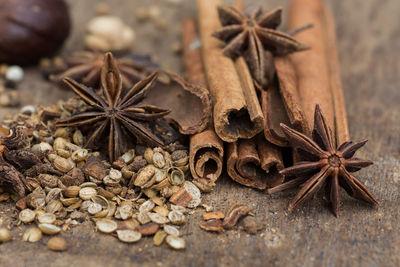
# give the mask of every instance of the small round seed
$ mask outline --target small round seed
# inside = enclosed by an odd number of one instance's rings
[[[58,233],[62,230],[59,227],[52,224],[48,224],[44,223],[46,224],[39,224],[38,226],[41,231],[45,234],[49,235],[53,235]]]
[[[137,217],[138,221],[142,224],[146,224],[150,222],[151,221],[150,217],[149,217],[147,212],[139,212],[139,213]]]
[[[183,171],[179,168],[173,168],[170,174],[169,179],[171,184],[174,185],[182,185],[185,181],[185,176]]]
[[[55,213],[61,211],[63,209],[63,205],[61,201],[57,200],[51,200],[47,205],[45,209],[47,211],[45,212],[51,213]]]
[[[150,212],[155,206],[155,204],[152,200],[148,200],[146,201],[140,205],[139,210],[139,212]]]
[[[154,154],[152,149],[151,148],[147,148],[145,151],[143,156],[145,160],[146,160],[148,164],[152,164],[153,162],[152,163],[153,158],[153,154]]]
[[[97,193],[96,189],[92,187],[86,187],[82,188],[79,192],[79,197],[84,200],[88,200],[95,196]]]
[[[140,240],[142,236],[141,233],[138,232],[133,230],[117,230],[117,235],[119,240],[123,242],[130,243],[136,242]]]
[[[41,142],[40,144],[36,144],[32,146],[31,150],[33,151],[31,152],[38,153],[44,153],[50,151],[54,150],[53,149],[53,148],[50,144],[45,142]]]
[[[171,211],[168,216],[168,217],[171,222],[172,223],[178,225],[183,224],[185,221],[185,217],[181,212],[177,211]]]
[[[87,159],[89,154],[88,155],[88,150],[84,149],[79,149],[75,151],[74,151],[71,156],[71,159],[75,161],[75,162],[79,162]]]
[[[76,130],[73,135],[73,141],[76,145],[81,146],[83,145],[83,135],[81,131],[80,130]]]
[[[0,229],[0,243],[4,243],[9,241],[11,239],[11,235],[10,231],[6,228],[2,227]]]
[[[68,142],[65,138],[59,137],[57,137],[54,142],[53,145],[54,150],[63,149],[67,148],[66,147],[67,142]],[[60,129],[59,127],[58,131]]]
[[[154,223],[161,224],[165,224],[169,222],[169,220],[167,218],[160,215],[156,213],[150,212],[149,211],[148,215],[152,222],[153,221]]]
[[[44,213],[40,215],[38,215],[38,219],[37,217],[39,223],[42,224],[53,224],[56,220],[56,216],[54,214],[50,213]]]
[[[167,235],[168,234],[164,231],[160,230],[154,235],[153,239],[154,245],[159,246],[162,244]]]
[[[98,203],[91,203],[88,208],[88,210],[89,214],[94,215],[100,212],[101,210],[102,212],[102,206]]]
[[[170,225],[164,225],[164,230],[168,235],[172,235],[179,236],[180,234],[179,230],[175,227]]]
[[[130,219],[128,218],[132,217],[133,213],[133,209],[131,205],[129,204],[125,204],[120,206],[119,211],[122,221],[123,220]]]
[[[19,214],[19,219],[24,223],[29,223],[33,221],[35,219],[36,215],[34,211],[30,209],[23,209]]]
[[[184,249],[185,247],[185,240],[179,237],[173,235],[169,235],[168,237],[167,235],[166,241],[167,243],[171,248],[179,250],[180,249]]]
[[[110,219],[100,219],[96,221],[96,225],[98,230],[104,233],[111,233],[118,229],[117,228],[118,226],[116,222]]]
[[[165,165],[165,160],[164,156],[160,152],[156,152],[155,154],[154,152],[152,159],[154,166],[156,166],[158,168],[162,169]]]
[[[58,170],[64,173],[66,173],[75,167],[75,163],[70,159],[67,159],[60,156],[58,156],[54,159],[53,163],[54,167]]]
[[[50,238],[47,244],[49,249],[55,251],[65,251],[67,248],[67,243],[65,239],[61,237],[54,237]]]
[[[64,191],[64,196],[68,197],[73,198],[78,196],[81,189],[81,187],[79,186],[71,186],[67,187]]]
[[[39,228],[35,227],[30,227],[32,228],[27,229],[24,233],[22,237],[22,240],[26,242],[35,242],[39,241],[42,237],[42,233]]]
[[[122,177],[122,175],[120,171],[115,169],[111,169],[109,173],[109,177],[114,180],[116,181],[120,181],[120,180]]]
[[[135,151],[136,150],[132,149],[128,151],[121,156],[121,157],[125,164],[130,164],[133,160],[135,156]]]
[[[187,181],[183,185],[185,189],[192,197],[192,199],[189,203],[187,207],[192,208],[194,208],[200,205],[201,201],[201,192],[199,188],[191,182]]]

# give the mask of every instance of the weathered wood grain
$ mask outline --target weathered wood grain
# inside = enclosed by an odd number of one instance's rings
[[[400,28],[397,21],[400,10],[400,1],[368,0],[337,1],[331,0],[337,23],[337,27],[342,76],[350,125],[351,137],[356,140],[367,138],[372,141],[357,156],[374,160],[376,164],[356,174],[382,202],[379,208],[371,208],[348,197],[342,192],[341,216],[337,219],[331,214],[326,202],[322,196],[308,202],[300,209],[291,213],[287,212],[287,206],[295,192],[285,192],[270,196],[265,193],[242,187],[223,176],[218,182],[215,191],[205,197],[204,203],[223,209],[233,203],[242,202],[253,206],[258,219],[266,224],[266,230],[254,237],[239,231],[229,231],[220,235],[204,232],[198,226],[202,211],[197,211],[182,231],[187,242],[187,250],[180,252],[171,251],[164,245],[159,248],[154,247],[150,238],[133,245],[122,244],[114,238],[95,232],[89,222],[73,229],[70,233],[64,234],[70,245],[69,250],[63,253],[50,252],[46,247],[47,237],[35,245],[21,242],[21,229],[13,229],[13,242],[0,245],[0,266],[40,266],[44,265],[61,266],[133,266],[137,265],[152,266],[157,265],[188,266],[249,266],[395,266],[400,264],[399,200],[400,172],[400,92],[399,88],[400,60]],[[184,16],[195,15],[194,1],[183,0],[179,6],[168,1],[106,0],[114,6],[113,13],[122,17],[137,30],[137,52],[154,52],[162,62],[163,67],[179,72],[182,66],[180,58],[171,52],[171,45],[179,39],[180,23]],[[54,102],[60,97],[66,97],[68,93],[59,91],[41,80],[36,70],[30,68],[20,89],[26,96],[22,103],[43,103]],[[92,16],[95,0],[69,0],[74,21],[74,31],[63,52],[67,53],[81,47],[85,22]],[[170,26],[166,31],[157,29],[151,22],[137,23],[134,17],[136,7],[154,4],[159,5]],[[288,1],[273,1],[249,0],[246,2],[254,8],[258,3],[271,8]],[[7,220],[5,215],[14,212],[1,203],[0,220]],[[0,117],[14,109],[0,109]]]

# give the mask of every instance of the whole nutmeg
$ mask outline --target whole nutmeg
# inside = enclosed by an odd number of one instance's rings
[[[70,19],[67,6],[64,0],[0,0],[0,62],[12,64],[27,64],[36,62],[38,59],[51,55],[59,49],[69,33],[70,29]]]

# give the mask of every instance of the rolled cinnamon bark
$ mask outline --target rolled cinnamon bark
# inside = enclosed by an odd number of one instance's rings
[[[263,130],[264,124],[264,119],[259,108],[255,107],[258,102],[253,100],[250,94],[245,95],[244,91],[250,88],[243,88],[242,83],[247,82],[247,79],[240,80],[233,61],[224,55],[222,51],[223,43],[212,36],[212,33],[221,27],[217,12],[217,6],[223,3],[221,0],[206,1],[207,0],[197,0],[199,23],[199,29],[202,42],[202,55],[207,79],[214,106],[213,112],[214,126],[217,135],[224,141],[229,142],[233,142],[241,138],[250,139]],[[248,101],[249,96],[253,101]],[[244,72],[240,74],[246,75]]]
[[[207,188],[214,186],[216,181],[221,174],[223,165],[223,157],[224,153],[223,148],[223,143],[215,133],[212,122],[211,122],[203,132],[191,136],[190,141],[190,145],[189,164],[192,176]],[[195,19],[186,19],[183,23],[182,35],[183,41],[183,54],[186,77],[191,83],[207,88],[207,84],[204,72],[202,61],[198,35]]]
[[[302,106],[308,125],[309,129],[312,129],[315,104],[319,104],[325,115],[332,130],[335,132],[337,141],[339,145],[349,140],[349,134],[346,110],[340,76],[340,71],[337,53],[337,44],[335,34],[335,25],[331,10],[320,0],[292,0],[289,6],[289,29],[295,28],[303,24],[312,23],[314,27],[296,35],[297,40],[305,42],[311,46],[310,50],[291,55],[289,56],[293,61],[293,65],[297,75],[298,92],[300,96]]]
[[[299,94],[297,87],[297,76],[294,67],[293,63],[290,56],[285,56],[281,57],[275,57],[274,61],[278,82],[279,91],[283,101],[288,118],[292,127],[298,131],[305,133],[310,136],[311,130],[308,125],[305,116],[304,111]]]
[[[325,27],[327,52],[328,69],[329,71],[328,75],[330,79],[330,88],[332,93],[334,105],[335,120],[336,132],[336,138],[339,145],[345,142],[350,140],[350,136],[348,126],[347,114],[346,109],[344,96],[342,86],[340,74],[340,68],[339,64],[337,48],[336,31],[334,19],[331,9],[329,7],[325,6],[324,10],[326,21]]]
[[[259,135],[251,139],[241,139],[234,143],[227,144],[226,155],[227,153],[227,171],[230,177],[235,181],[243,185],[261,190],[279,185],[283,182],[283,175],[279,174],[279,170],[283,169],[282,156],[279,148],[274,145],[269,143],[261,133]]]
[[[315,106],[319,104],[324,113],[328,124],[332,130],[335,130],[333,101],[328,70],[328,60],[326,56],[327,51],[325,35],[326,27],[326,20],[323,3],[319,0],[292,0],[289,5],[288,28],[290,30],[300,27],[305,24],[312,23],[314,27],[296,34],[296,39],[301,42],[308,44],[312,49],[290,55],[292,59],[297,76],[297,86],[300,98],[309,129],[312,129],[314,124],[314,114]]]
[[[284,134],[280,126],[280,123],[290,124],[290,123],[281,95],[275,82],[271,82],[267,90],[261,90],[261,98],[262,108],[265,119],[265,125],[264,134],[266,139],[270,142],[278,146],[288,146],[288,143]]]

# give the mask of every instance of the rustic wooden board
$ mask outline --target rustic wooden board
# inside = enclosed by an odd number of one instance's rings
[[[62,266],[80,265],[85,266],[180,265],[201,266],[231,265],[326,266],[395,266],[400,264],[399,203],[398,191],[400,180],[399,166],[400,98],[398,78],[400,71],[400,29],[398,25],[398,15],[400,11],[400,2],[385,0],[364,0],[339,1],[331,0],[337,23],[341,69],[349,117],[351,137],[356,140],[367,138],[372,141],[357,156],[374,160],[376,164],[356,174],[382,202],[380,207],[372,208],[351,199],[342,192],[341,216],[336,219],[330,212],[325,199],[319,198],[308,202],[296,212],[287,212],[286,208],[294,192],[285,192],[271,196],[235,184],[225,177],[220,180],[214,192],[204,197],[204,203],[223,209],[235,202],[242,202],[253,206],[258,219],[265,224],[266,230],[254,237],[239,231],[231,231],[218,235],[201,231],[198,226],[202,211],[196,211],[183,230],[187,244],[186,251],[174,252],[164,245],[159,248],[153,247],[150,237],[135,245],[126,245],[109,236],[95,233],[89,221],[64,235],[70,244],[68,251],[61,253],[49,252],[46,247],[47,237],[35,245],[21,242],[21,229],[13,229],[13,242],[0,245],[0,266],[39,266],[43,265]],[[180,23],[184,16],[195,14],[194,1],[183,0],[178,6],[171,1],[107,0],[114,7],[113,13],[122,17],[137,30],[137,52],[154,52],[162,62],[163,67],[176,71],[181,71],[181,59],[171,51],[171,45],[179,39]],[[20,90],[26,96],[22,104],[43,103],[55,102],[58,98],[66,98],[70,93],[57,90],[47,83],[43,82],[35,69],[29,69]],[[83,26],[92,15],[96,0],[69,0],[74,23],[74,31],[62,53],[67,53],[82,47]],[[137,7],[154,4],[160,6],[163,16],[170,23],[167,30],[159,30],[151,22],[137,23],[134,14]],[[248,4],[254,6],[259,3],[271,7],[288,2],[275,0],[265,1],[249,0]],[[0,219],[6,220],[6,214],[12,213],[11,206],[1,204]],[[0,117],[17,110],[1,108]]]

